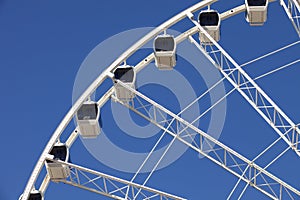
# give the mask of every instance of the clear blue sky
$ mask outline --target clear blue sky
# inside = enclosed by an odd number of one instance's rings
[[[72,93],[75,77],[82,62],[92,49],[107,38],[128,29],[157,26],[180,11],[199,1],[188,1],[160,0],[147,1],[95,1],[42,1],[32,0],[26,1],[0,0],[0,72],[1,110],[0,121],[2,137],[0,144],[1,156],[1,171],[0,200],[16,200],[22,192],[34,166],[51,135],[72,104]],[[188,150],[182,157],[170,166],[155,173],[149,182],[149,186],[190,199],[225,199],[238,179],[207,159],[199,159],[195,152]],[[267,23],[262,27],[250,27],[245,20],[243,13],[223,22],[220,43],[232,56],[240,64],[298,40],[296,33],[278,2],[270,5]],[[238,93],[234,92],[227,100],[227,112],[225,125],[220,140],[233,149],[251,159],[277,138],[277,134],[268,125]],[[257,82],[296,124],[300,122],[299,91],[300,81],[299,77],[300,66],[299,64],[262,79]],[[245,68],[253,78],[289,62],[299,59],[299,45]],[[295,187],[299,188],[298,171],[300,160],[290,151],[271,167],[270,171]],[[105,199],[107,198],[65,185],[51,183],[46,195],[46,199]],[[71,152],[72,161],[85,164],[90,167],[113,175],[130,176],[109,168],[96,160],[87,152],[80,140],[77,140]],[[244,3],[240,1],[220,1],[211,8],[217,9],[221,12]],[[286,147],[282,141],[270,155],[266,155],[259,164],[264,165]],[[263,194],[249,187],[243,199],[267,199]],[[133,151],[136,140],[128,136],[122,145]],[[178,31],[183,31],[184,24],[173,28]],[[229,91],[229,83],[224,83]],[[73,123],[68,130],[74,127]]]

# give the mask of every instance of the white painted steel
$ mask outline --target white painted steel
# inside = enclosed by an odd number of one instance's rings
[[[142,38],[131,47],[127,50],[116,60],[89,86],[70,109],[54,132],[46,146],[43,151],[38,161],[35,166],[23,193],[22,200],[27,200],[31,191],[34,186],[38,176],[43,167],[46,157],[49,152],[67,126],[74,116],[77,111],[83,103],[99,86],[107,77],[109,72],[110,73],[136,51],[157,35],[183,19],[186,17],[187,13],[195,12],[202,8],[207,6],[217,1],[218,0],[204,0],[185,10],[168,20],[159,26]]]
[[[98,77],[88,88],[81,96],[76,102],[66,115],[57,128],[46,146],[33,171],[24,191],[23,195],[22,200],[27,200],[31,190],[34,188],[35,182],[42,168],[46,158],[51,149],[74,116],[76,112],[80,107],[85,100],[99,87],[104,80],[108,77],[112,78],[111,74],[116,68],[136,51],[150,40],[166,29],[183,19],[187,16],[191,16],[191,12],[192,13],[196,11],[217,1],[218,0],[205,0],[191,7],[172,18],[156,28],[140,40],[125,52],[107,68],[107,70]],[[247,8],[243,5],[221,14],[221,18],[222,20],[244,11]],[[187,31],[183,34],[176,38],[176,43],[181,42],[189,36],[194,34],[201,30],[197,26]],[[151,62],[154,58],[154,54],[150,54],[147,58],[141,61],[136,67],[137,72]],[[46,176],[40,188],[42,188],[44,192],[48,185],[50,177]],[[73,132],[69,143],[70,147],[77,137],[78,134]],[[106,102],[111,95],[113,90],[111,88],[105,97],[102,102]],[[299,134],[299,129],[295,125],[295,131]],[[292,191],[297,193],[299,195],[298,191],[292,189]],[[215,161],[210,158],[210,160]],[[233,171],[232,173],[236,175]],[[212,42],[214,44],[216,43]]]
[[[266,121],[280,136],[295,152],[300,157],[299,146],[299,139],[300,130],[295,124],[275,103],[255,82],[233,59],[217,42],[212,39],[209,34],[205,32],[206,36],[210,39],[212,44],[216,49],[215,51],[219,53],[219,55],[213,54],[214,58],[212,58],[206,50],[206,47],[203,47],[194,40],[192,38],[192,43],[203,53],[209,58],[209,59],[224,76],[250,104]],[[189,15],[191,20],[201,31],[206,31],[190,16],[192,16],[191,12]],[[293,128],[294,131],[289,138],[285,133],[287,128]],[[269,112],[269,108],[277,115],[273,118]],[[245,82],[250,83],[250,86],[247,85],[242,88],[240,86]],[[250,90],[255,90],[256,97],[253,97]],[[226,59],[226,64],[229,64],[228,68],[225,69],[224,59]],[[237,70],[238,73],[228,74],[234,70]],[[258,104],[259,100],[262,101],[263,105]],[[221,59],[217,60],[218,55]],[[286,120],[283,123],[282,120]]]
[[[299,37],[300,37],[300,1],[298,0],[280,0],[280,3],[283,7],[287,15],[295,29]]]
[[[247,183],[249,182],[252,186],[266,195],[273,199],[278,199],[277,196],[272,194],[264,189],[258,182],[258,176],[264,176],[265,179],[270,181],[265,181],[268,186],[271,188],[274,182],[279,185],[285,188],[296,195],[300,198],[300,191],[291,186],[259,166],[252,161],[246,158],[214,138],[183,119],[165,108],[159,104],[137,91],[130,88],[120,82],[123,87],[135,93],[137,98],[140,98],[146,102],[145,105],[151,105],[155,108],[153,109],[158,115],[165,116],[160,113],[164,113],[174,119],[176,124],[181,124],[184,128],[176,131],[172,131],[168,129],[163,126],[153,118],[149,118],[138,110],[144,106],[142,105],[126,103],[120,101],[115,97],[114,100],[130,109],[144,118],[150,122],[157,126],[188,146],[209,159],[220,166]],[[201,136],[202,140],[215,147],[204,151],[201,147],[189,142],[185,140],[183,136],[183,132],[189,133],[191,131],[195,132]],[[247,174],[254,170],[255,172],[254,174],[250,174],[249,177],[243,175],[244,170],[236,170],[231,166],[228,165],[231,158],[238,167],[245,166],[248,168]],[[210,155],[212,151],[215,155],[215,157]]]
[[[110,197],[114,199],[122,199],[124,200],[124,196],[118,196],[116,192],[126,190],[127,187],[132,187],[132,188],[148,192],[153,194],[143,198],[146,199],[153,199],[150,197],[159,197],[159,199],[168,199],[181,200],[185,200],[184,198],[164,192],[148,187],[135,183],[97,171],[71,163],[65,162],[59,160],[55,160],[48,158],[46,159],[61,165],[65,165],[72,169],[74,175],[83,172],[93,176],[93,180],[92,178],[88,178],[89,176],[84,175],[88,180],[86,182],[75,180],[79,178],[75,176],[68,179],[58,181],[68,184],[94,192]],[[97,184],[98,179],[103,179],[107,184],[111,183],[116,188],[113,190],[103,184],[104,185]],[[90,187],[88,187],[88,183],[89,184],[95,185],[97,189]],[[115,182],[119,184],[113,184],[112,182]],[[121,184],[123,186],[118,186]],[[128,198],[131,199],[133,198]]]

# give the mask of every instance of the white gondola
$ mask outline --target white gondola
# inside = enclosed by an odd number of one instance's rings
[[[41,192],[37,190],[33,190],[29,195],[28,200],[44,200],[44,198]],[[19,200],[21,200],[23,196],[23,193],[19,198]]]
[[[268,0],[245,0],[246,10],[246,20],[253,26],[260,26],[264,24],[265,21],[266,23],[267,17],[267,12],[268,4]]]
[[[158,68],[158,69],[165,70],[169,70],[173,69],[176,64],[176,42],[174,37],[170,35],[159,35],[161,36],[157,36],[154,41],[154,47],[155,63]]]
[[[70,170],[68,166],[50,161],[46,161],[46,168],[49,176],[52,181],[58,181],[62,179],[66,179],[70,174]],[[65,144],[61,143],[58,143],[54,145],[50,153],[50,154],[54,156],[54,160],[68,161],[69,159],[69,149]]]
[[[100,111],[99,111],[97,103],[92,101],[88,101],[84,103],[77,112],[76,117],[77,123],[79,128],[79,132],[82,137],[85,138],[96,138],[100,133],[101,129],[99,121],[100,115]]]
[[[133,89],[137,88],[136,87],[136,73],[134,67],[127,65],[123,65],[125,66],[119,66],[114,72],[114,82],[115,94],[117,98],[121,100],[128,101],[132,100],[135,96],[135,94],[122,86],[123,85],[118,84],[116,80],[118,80],[122,82],[124,84]]]
[[[200,25],[215,41],[219,41],[220,39],[220,28],[221,20],[220,16],[218,12],[214,10],[207,10],[199,12],[198,21]],[[200,30],[199,36],[200,42],[206,44],[211,44],[211,41],[205,36],[204,32],[201,32]]]

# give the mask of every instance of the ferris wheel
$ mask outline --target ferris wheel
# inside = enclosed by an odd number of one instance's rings
[[[27,183],[20,200],[39,200],[46,199],[46,191],[50,182],[63,183],[114,199],[188,199],[188,197],[181,196],[179,191],[163,191],[163,187],[157,188],[147,186],[147,182],[157,169],[175,141],[179,143],[215,164],[236,178],[236,182],[224,199],[241,199],[248,188],[253,188],[266,197],[272,199],[300,199],[300,191],[296,185],[286,182],[283,177],[279,177],[269,171],[269,167],[287,152],[300,156],[299,137],[300,132],[299,125],[295,122],[284,112],[258,83],[257,80],[298,63],[299,59],[260,75],[254,78],[243,69],[249,65],[299,44],[299,40],[256,58],[243,64],[239,64],[221,45],[223,37],[221,27],[222,23],[232,17],[241,13],[245,13],[245,18],[250,27],[257,26],[263,27],[266,22],[270,5],[280,3],[295,30],[296,35],[300,36],[300,2],[296,0],[282,0],[278,2],[271,0],[246,0],[244,4],[236,7],[230,8],[223,12],[212,9],[213,5],[218,0],[204,0],[181,12],[155,28],[135,43],[108,66],[87,88],[80,96],[58,126],[43,151]],[[99,138],[105,125],[102,121],[105,113],[102,109],[110,100],[152,124],[160,130],[161,136],[136,170],[130,180],[109,174],[86,167],[86,163],[71,163],[72,152],[70,151],[73,144],[79,137],[91,141]],[[168,105],[164,105],[147,95],[138,86],[137,81],[141,72],[147,68],[151,63],[155,64],[157,73],[164,73],[176,70],[179,60],[178,56],[182,43],[188,41],[211,65],[222,76],[202,93],[175,113]],[[230,143],[225,144],[201,128],[197,123],[204,116],[234,92],[237,92],[243,101],[250,105],[260,119],[265,121],[277,137],[273,142],[269,144],[252,159],[248,158],[230,147]],[[215,100],[212,104],[193,119],[187,119],[183,113],[190,107],[198,103],[204,96],[224,82],[232,88]],[[171,138],[141,184],[136,181],[137,175],[144,172],[142,170],[160,144],[164,135],[169,135]],[[262,157],[280,142],[284,142],[286,148],[263,166],[259,165],[256,161]],[[149,42],[153,45],[150,54],[133,64],[128,64],[130,59]],[[189,22],[189,27],[180,33],[174,33],[169,29],[185,20]],[[74,118],[77,127],[67,134],[67,138],[61,138]],[[101,87],[103,91],[99,98],[93,98],[93,94]],[[103,86],[107,80],[111,80],[108,89]],[[236,195],[238,188],[244,182],[242,190]],[[42,180],[38,185],[38,178]]]

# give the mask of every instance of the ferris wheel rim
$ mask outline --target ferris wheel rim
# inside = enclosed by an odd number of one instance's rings
[[[115,61],[88,87],[71,108],[60,123],[52,135],[35,166],[33,171],[26,185],[23,195],[22,200],[27,200],[31,191],[34,187],[37,178],[39,174],[43,167],[44,161],[46,160],[46,156],[49,152],[60,136],[67,125],[72,119],[82,103],[90,96],[93,92],[104,80],[108,76],[112,77],[111,73],[114,69],[128,57],[138,49],[145,43],[165,29],[171,26],[187,16],[185,15],[190,12],[194,12],[213,3],[218,0],[204,0],[192,6],[181,12],[162,24],[142,38],[140,40],[127,50]]]
[[[70,122],[81,105],[94,91],[106,78],[112,78],[113,75],[111,73],[117,66],[129,57],[136,51],[144,44],[155,37],[164,30],[171,26],[180,21],[184,18],[190,16],[190,14],[217,1],[218,0],[205,0],[196,4],[176,15],[149,33],[141,39],[135,44],[127,50],[108,67],[84,92],[76,102],[71,108],[54,132],[39,159],[34,169],[26,186],[22,199],[24,200],[26,197],[34,187],[37,177],[43,167],[43,164],[50,150],[56,142],[63,131]],[[245,7],[246,6],[242,5],[225,13],[220,17],[225,19],[234,16],[234,15],[244,11]]]

